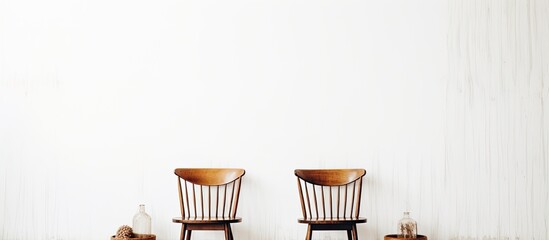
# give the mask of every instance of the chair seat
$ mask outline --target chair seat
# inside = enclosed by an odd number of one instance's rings
[[[241,222],[243,218],[237,217],[234,218],[228,217],[187,217],[183,218],[179,217],[172,218],[172,222],[176,223],[195,224],[206,224],[227,223],[234,223]]]
[[[339,218],[309,218],[303,219],[305,218],[299,218],[298,221],[299,223],[314,224],[347,224],[366,223],[368,219],[361,217],[356,218],[354,217],[341,217]]]

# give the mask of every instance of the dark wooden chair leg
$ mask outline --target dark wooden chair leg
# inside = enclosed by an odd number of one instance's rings
[[[353,224],[352,227],[353,238],[354,240],[358,240],[358,237],[356,224]]]
[[[230,235],[229,224],[224,224],[224,230],[225,236],[225,240],[231,240]]]
[[[229,230],[230,240],[234,240],[234,235],[233,237],[232,229],[230,225],[231,224],[227,224]]]
[[[347,236],[348,240],[353,240],[352,230],[346,230],[347,232]]]
[[[186,228],[186,224],[182,224],[181,228],[180,239],[180,240],[184,240],[185,238]]]
[[[191,238],[191,236],[192,230],[187,230],[186,240],[190,240]]]
[[[306,240],[312,240],[312,228],[310,224],[308,224],[307,234],[306,236]]]

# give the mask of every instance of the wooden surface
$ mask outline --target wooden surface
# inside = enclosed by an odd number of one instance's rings
[[[304,180],[310,183],[318,185],[329,186],[335,186],[348,184],[364,176],[367,172],[363,169],[295,169],[295,175]]]
[[[139,234],[138,236],[130,238],[117,238],[113,235],[112,237],[111,235],[111,240],[156,240],[156,236],[153,234]]]
[[[218,168],[179,168],[174,171],[176,175],[189,182],[200,185],[207,185],[211,186],[216,185],[221,185],[229,183],[244,175],[246,170],[242,169]]]
[[[331,219],[331,218],[324,219],[320,218],[321,219],[315,218],[298,218],[298,222],[300,223],[321,224],[337,224],[358,223],[366,223],[368,219],[361,217],[356,218],[352,217],[348,217],[346,218],[335,218]]]
[[[177,223],[228,223],[234,223],[241,222],[243,218],[238,217],[234,218],[225,218],[221,217],[217,218],[215,217],[211,218],[205,217],[206,218],[198,217],[187,217],[183,218],[179,217],[172,218],[172,222]]]
[[[417,238],[397,238],[399,237],[395,234],[392,234],[384,236],[384,240],[427,240],[428,238],[426,236],[422,235],[417,235]]]

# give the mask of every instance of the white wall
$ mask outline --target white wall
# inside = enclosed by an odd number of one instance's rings
[[[0,0],[0,239],[107,239],[121,225],[130,223],[139,203],[146,203],[158,239],[176,239],[180,228],[170,220],[179,213],[174,167],[241,167],[246,169],[239,212],[245,221],[233,227],[237,239],[303,239],[306,227],[297,223],[300,212],[293,168],[335,168],[358,167],[367,169],[362,213],[370,220],[358,229],[362,239],[378,239],[396,231],[396,223],[406,208],[419,223],[419,232],[435,239],[549,239],[548,145],[549,138],[549,1],[381,1],[325,0],[271,1],[163,0],[159,1],[97,0]],[[317,239],[343,239],[344,233],[314,234]],[[195,233],[195,239],[222,238],[221,233]]]

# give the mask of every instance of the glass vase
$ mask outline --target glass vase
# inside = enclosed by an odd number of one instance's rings
[[[411,218],[409,212],[405,211],[404,214],[403,218],[399,221],[398,226],[398,238],[416,238],[417,236],[417,225],[416,221]]]
[[[136,234],[151,234],[151,218],[145,211],[145,206],[146,205],[143,204],[139,205],[139,211],[134,215],[133,220],[133,233]]]

